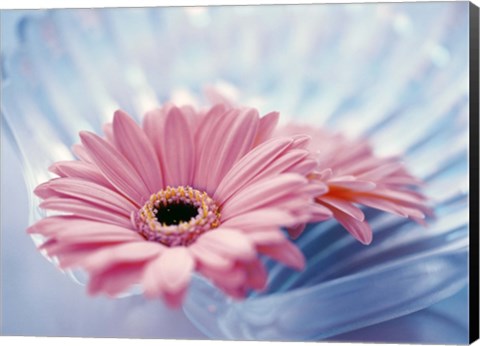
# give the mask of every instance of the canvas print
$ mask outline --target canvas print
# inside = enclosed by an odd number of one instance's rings
[[[468,344],[475,312],[468,304],[476,301],[467,284],[472,283],[470,256],[478,244],[471,245],[472,224],[469,213],[469,145],[471,110],[471,14],[476,8],[468,2],[395,3],[17,10],[2,10],[2,335],[252,340],[325,341]]]

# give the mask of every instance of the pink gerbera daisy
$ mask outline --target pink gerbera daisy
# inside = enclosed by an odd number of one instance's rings
[[[94,294],[102,292],[114,297],[136,284],[142,285],[146,297],[162,297],[170,306],[179,306],[187,289],[192,272],[197,270],[230,296],[241,298],[250,290],[263,290],[266,284],[267,275],[258,254],[266,255],[298,270],[304,267],[304,256],[286,237],[281,229],[303,222],[328,218],[331,214],[313,202],[314,197],[326,192],[324,186],[312,183],[305,177],[318,166],[307,150],[308,138],[302,135],[269,139],[276,125],[278,114],[273,112],[260,118],[255,108],[229,108],[219,104],[200,114],[189,107],[177,108],[171,104],[145,114],[142,129],[123,111],[116,111],[112,124],[105,125],[105,139],[88,132],[80,132],[81,143],[73,148],[79,160],[54,163],[50,170],[59,176],[37,187],[35,193],[42,199],[41,208],[64,213],[47,217],[30,227],[28,232],[43,235],[46,241],[39,247],[49,256],[57,258],[60,268],[80,268],[89,273],[88,292]]]
[[[349,139],[341,134],[322,129],[304,125],[291,124],[279,129],[278,134],[286,135],[307,134],[312,137],[308,147],[319,162],[317,171],[309,176],[311,180],[327,187],[329,191],[316,197],[316,202],[331,211],[335,219],[340,223],[358,240],[364,244],[369,244],[372,240],[372,230],[359,206],[365,206],[392,213],[400,216],[409,218],[423,224],[426,216],[432,213],[426,202],[426,197],[414,189],[422,183],[407,171],[399,157],[391,157],[381,158],[375,155],[371,147],[367,141],[362,139]],[[291,236],[297,236],[302,232],[304,224],[291,229]]]

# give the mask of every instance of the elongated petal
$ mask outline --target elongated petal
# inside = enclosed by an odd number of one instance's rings
[[[83,265],[89,272],[100,272],[120,263],[129,263],[140,262],[150,260],[160,255],[166,248],[161,244],[153,242],[148,242],[141,240],[143,241],[138,241],[110,247],[101,250],[84,260]]]
[[[100,273],[92,275],[88,284],[88,293],[91,295],[95,295],[100,293],[104,293],[111,297],[115,297],[119,294],[125,291],[134,284],[138,283],[141,281],[144,265],[145,267],[145,262],[141,262],[139,263],[130,263],[126,264],[124,263],[111,267]]]
[[[236,114],[232,114],[233,122],[224,122],[222,127],[218,130],[224,135],[218,136],[211,140],[211,145],[212,150],[206,151],[204,159],[211,162],[209,166],[209,171],[207,185],[207,191],[214,191],[221,180],[234,164],[252,148],[257,131],[259,119],[258,112],[254,109],[246,109]],[[212,155],[211,159],[208,155]]]
[[[231,259],[218,253],[210,251],[210,248],[203,246],[200,242],[196,242],[189,246],[189,250],[196,260],[200,266],[205,266],[212,270],[219,270],[223,271],[227,270],[232,267],[234,261]]]
[[[278,244],[283,242],[286,240],[285,236],[282,232],[277,229],[268,229],[264,230],[253,231],[246,233],[246,235],[250,241],[256,245],[256,246],[261,245]]]
[[[287,229],[289,236],[293,239],[295,239],[299,237],[301,233],[305,230],[306,226],[306,224],[304,223],[300,223],[288,228]]]
[[[191,273],[195,265],[192,257],[189,251],[183,247],[173,247],[175,248],[170,248],[163,253],[159,259],[159,271],[157,275],[159,276],[162,283],[163,288],[165,292],[173,293],[184,290],[188,284],[190,280]]]
[[[94,203],[101,206],[106,209],[109,209],[129,218],[131,213],[137,209],[139,206],[134,204],[116,192],[98,184],[77,178],[61,178],[63,179],[52,180],[48,185],[48,187],[67,196]]]
[[[146,113],[143,119],[142,125],[143,129],[154,149],[157,155],[160,164],[162,162],[161,158],[162,138],[161,134],[165,133],[164,132],[165,118],[169,110],[173,105],[169,104],[165,104],[162,108],[155,109]]]
[[[96,183],[103,186],[111,189],[115,189],[112,184],[108,181],[98,168],[93,164],[88,163],[83,161],[61,161],[52,165],[49,169],[50,170],[63,177],[70,177],[79,178],[91,182]]]
[[[322,202],[334,207],[346,214],[354,218],[359,221],[364,221],[365,217],[364,213],[358,208],[354,206],[351,202],[342,200],[342,199],[337,198],[329,196],[324,196],[320,198]]]
[[[128,160],[112,146],[104,140],[94,134],[86,132],[81,132],[80,135],[83,144],[87,150],[92,160],[110,182],[120,191],[138,204],[141,205],[145,199],[149,197],[150,193],[147,187]]]
[[[203,147],[205,145],[208,143],[208,139],[210,136],[213,124],[217,124],[220,119],[225,115],[228,110],[226,106],[222,104],[217,104],[210,109],[203,117],[202,121],[196,130],[194,138],[194,142],[196,143],[195,154],[196,158],[200,158]]]
[[[222,166],[221,157],[222,153],[228,146],[224,142],[224,138],[230,133],[234,133],[232,129],[237,120],[241,118],[241,111],[237,109],[232,109],[220,116],[206,116],[205,121],[209,121],[209,125],[208,129],[203,136],[203,142],[198,143],[200,148],[198,156],[198,163],[194,183],[195,187],[214,193],[210,189],[218,186],[217,177],[222,174],[217,170]],[[242,137],[237,137],[237,145],[241,146],[242,142]],[[224,136],[217,136],[220,132]]]
[[[224,205],[222,212],[225,218],[226,219],[262,207],[267,207],[271,205],[275,205],[276,202],[295,192],[306,184],[306,179],[296,174],[284,174],[273,177],[272,179],[262,180],[247,187],[238,193]]]
[[[271,112],[260,118],[258,130],[254,143],[255,147],[260,144],[271,138],[278,123],[280,114],[277,112]]]
[[[162,138],[163,143],[162,148],[162,157],[165,174],[165,179],[166,185],[172,186],[185,185],[191,185],[194,169],[195,160],[194,153],[193,135],[186,119],[180,109],[173,107],[166,116],[165,127]]]
[[[392,162],[392,163],[380,165],[371,170],[366,172],[359,176],[360,179],[364,178],[368,180],[378,180],[383,178],[389,175],[394,173],[403,168],[403,164],[400,162]]]
[[[112,123],[105,123],[102,128],[105,135],[105,139],[110,143],[111,143],[113,146],[115,142],[114,138],[113,127]]]
[[[245,264],[241,263],[236,263],[234,267],[224,271],[220,270],[212,270],[209,268],[200,268],[200,272],[206,277],[213,281],[217,285],[223,288],[233,289],[245,286],[247,278],[247,274],[245,268]]]
[[[359,180],[353,176],[339,176],[341,177],[336,177],[328,180],[328,184],[331,186],[339,187],[359,191],[369,191],[373,190],[376,186],[375,182],[369,181]]]
[[[247,280],[246,284],[251,288],[258,291],[261,291],[265,289],[267,285],[268,274],[263,264],[260,260],[256,260],[251,262],[246,265],[247,276]]]
[[[262,246],[258,246],[257,248],[259,252],[268,256],[294,269],[299,270],[303,270],[305,266],[305,259],[303,255],[299,249],[292,243],[288,241],[283,242],[278,244]]]
[[[284,173],[291,172],[295,167],[304,162],[308,161],[312,169],[316,167],[317,163],[312,160],[308,160],[309,152],[305,150],[292,149],[283,154],[274,160],[271,164],[267,166],[252,179],[248,183],[252,183],[268,176],[272,176],[280,173]]]
[[[94,163],[93,162],[85,147],[83,145],[79,144],[74,144],[72,147],[72,151],[79,160],[90,163]]]
[[[136,241],[143,241],[143,238],[135,232],[131,231],[129,233],[119,232],[113,232],[102,230],[96,230],[94,231],[87,231],[79,234],[78,232],[65,232],[60,234],[56,239],[57,241],[62,243],[62,245],[73,244],[86,244],[90,243],[94,244],[113,243],[120,243]]]
[[[289,148],[293,142],[293,140],[288,138],[276,138],[256,147],[235,164],[216,189],[214,197],[219,203],[223,203],[248,183],[273,162]]]
[[[95,242],[97,243],[69,244],[62,244],[57,246],[53,248],[51,247],[47,249],[49,256],[55,256],[59,263],[60,268],[64,269],[75,268],[82,268],[82,264],[85,259],[99,251],[107,247],[119,245],[118,243],[101,243]]]
[[[236,230],[224,228],[219,228],[207,233],[198,238],[197,242],[209,250],[227,257],[234,259],[245,261],[251,260],[255,258],[256,252],[252,242],[248,240],[248,238],[240,232]]]
[[[238,215],[234,217],[225,220],[222,224],[225,227],[246,230],[271,226],[288,226],[296,223],[296,218],[286,211],[273,208],[263,208]]]
[[[179,305],[182,300],[191,277],[191,273],[194,268],[194,262],[192,257],[188,250],[182,247],[169,248],[159,257],[148,265],[145,270],[142,281],[145,291],[146,296],[150,298],[161,297],[171,306],[175,307]]]
[[[360,221],[345,213],[336,208],[333,207],[331,208],[335,218],[358,240],[363,244],[366,245],[370,244],[372,240],[372,231],[369,225],[366,221]]]
[[[135,121],[122,111],[117,111],[114,116],[113,125],[113,133],[115,146],[119,151],[129,162],[135,169],[137,173],[142,179],[149,191],[156,192],[163,187],[162,173],[160,169],[160,165],[156,154],[144,131],[135,123]]]
[[[92,203],[86,203],[73,198],[59,197],[50,198],[42,202],[39,206],[44,209],[48,209],[70,213],[83,218],[114,224],[124,227],[132,227],[129,218],[127,218],[110,210],[103,209],[99,206]]]
[[[40,234],[44,236],[49,237],[63,231],[67,229],[66,224],[71,221],[75,222],[76,221],[81,221],[86,220],[76,217],[78,216],[66,215],[62,215],[60,216],[51,216],[43,219],[34,224],[27,228],[27,233],[34,234]]]

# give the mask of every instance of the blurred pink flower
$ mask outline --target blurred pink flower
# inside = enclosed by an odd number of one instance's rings
[[[359,206],[366,206],[391,213],[414,220],[419,223],[424,224],[425,215],[433,215],[427,204],[426,197],[415,189],[422,183],[407,171],[399,157],[391,157],[381,158],[375,155],[372,148],[366,140],[358,139],[349,139],[341,134],[332,132],[328,130],[305,125],[291,124],[278,129],[277,134],[284,136],[287,135],[306,134],[312,137],[308,147],[318,161],[317,171],[309,176],[310,180],[328,188],[328,192],[317,196],[316,201],[319,205],[326,207],[332,212],[334,218],[340,223],[358,240],[364,244],[369,244],[372,240],[372,230]],[[304,224],[290,229],[290,234],[294,237],[298,236],[304,229]]]
[[[89,273],[89,294],[105,293],[113,297],[140,283],[147,297],[161,297],[171,306],[181,305],[193,271],[198,271],[232,297],[243,298],[250,289],[259,290],[265,289],[267,274],[257,254],[264,254],[298,270],[304,267],[304,256],[284,235],[280,228],[330,217],[331,213],[314,202],[314,197],[326,192],[325,186],[311,183],[306,177],[318,166],[307,150],[308,138],[302,135],[270,139],[279,115],[272,112],[260,118],[256,109],[216,106],[199,114],[192,108],[167,105],[145,115],[142,129],[123,111],[116,111],[112,124],[104,126],[105,139],[88,132],[80,132],[81,143],[72,148],[79,160],[54,163],[50,170],[59,176],[37,187],[35,193],[44,200],[39,207],[67,214],[50,216],[29,227],[28,232],[43,235],[46,241],[39,247],[51,257],[57,258],[60,268],[80,268]]]

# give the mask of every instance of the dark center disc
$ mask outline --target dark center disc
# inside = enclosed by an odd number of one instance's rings
[[[179,203],[174,203],[163,206],[160,207],[156,214],[156,218],[159,223],[168,225],[177,225],[183,222],[189,222],[193,218],[194,218],[198,215],[198,211],[196,207],[190,204],[186,204],[181,202]]]

